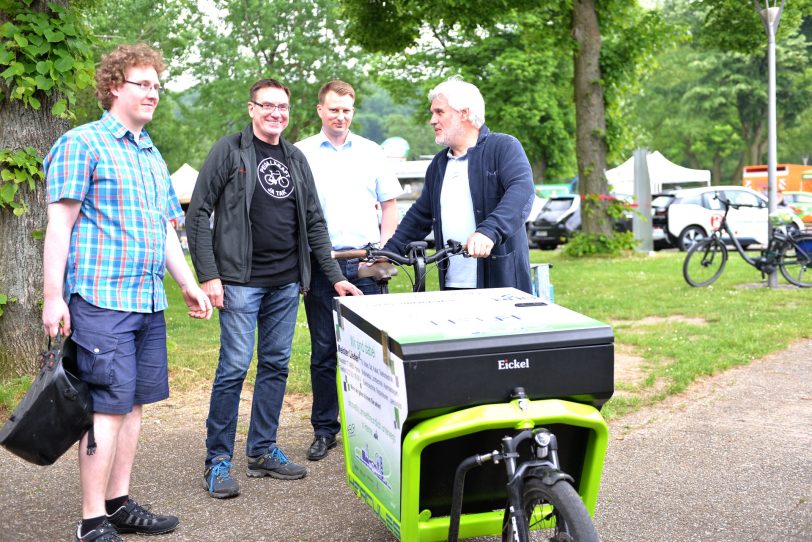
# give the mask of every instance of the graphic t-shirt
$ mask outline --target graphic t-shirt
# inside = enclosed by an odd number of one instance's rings
[[[254,144],[257,160],[256,184],[252,198],[249,217],[251,222],[253,247],[251,279],[247,285],[255,287],[274,287],[299,281],[298,264],[298,225],[296,209],[296,196],[294,187],[281,145],[272,145],[254,137]]]

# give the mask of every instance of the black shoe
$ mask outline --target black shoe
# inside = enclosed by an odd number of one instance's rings
[[[335,436],[316,436],[309,449],[307,459],[313,461],[317,461],[322,459],[327,456],[329,449],[336,447],[337,443]]]
[[[81,520],[77,526],[77,529],[75,537],[75,542],[124,542],[122,538],[119,537],[116,528],[106,520],[104,520],[101,525],[90,531],[83,536],[80,536],[81,532]]]
[[[114,526],[119,533],[156,534],[164,534],[172,531],[178,526],[179,522],[178,518],[174,516],[164,516],[153,514],[133,500],[129,499],[124,506],[120,507],[115,513],[107,516],[108,521]]]

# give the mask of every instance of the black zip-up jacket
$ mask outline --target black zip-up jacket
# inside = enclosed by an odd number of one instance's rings
[[[194,267],[201,283],[218,278],[233,283],[245,283],[250,280],[253,248],[249,213],[256,184],[257,164],[253,141],[253,128],[250,123],[242,132],[223,137],[213,147],[199,173],[186,218],[187,237]],[[320,206],[312,173],[302,152],[284,139],[280,140],[294,186],[298,223],[298,253],[300,284],[303,292],[309,288],[311,274],[309,249],[313,253],[329,280],[334,284],[345,279],[336,261],[331,258],[331,242]]]

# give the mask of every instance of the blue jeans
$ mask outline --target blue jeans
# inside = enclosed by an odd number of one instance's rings
[[[298,282],[278,287],[264,288],[224,285],[224,307],[219,314],[221,335],[219,360],[212,389],[209,414],[207,420],[207,465],[216,457],[232,458],[236,431],[241,390],[254,352],[254,336],[258,328],[257,370],[246,450],[247,456],[254,457],[267,453],[276,446],[276,436],[288,372],[288,366],[297,316],[299,287]]]
[[[339,432],[337,391],[336,384],[337,349],[332,310],[332,300],[337,294],[333,286],[314,260],[311,267],[313,271],[309,290],[305,296],[304,300],[311,341],[311,381],[313,397],[311,421],[316,436],[331,437]],[[371,278],[357,279],[358,260],[338,260],[344,276],[366,295],[381,294],[381,287]]]

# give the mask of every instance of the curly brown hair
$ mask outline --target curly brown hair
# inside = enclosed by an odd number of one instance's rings
[[[161,53],[145,44],[138,44],[130,45],[120,45],[109,53],[102,56],[102,60],[95,74],[96,84],[96,95],[104,110],[109,110],[114,100],[114,96],[111,91],[122,86],[125,81],[125,71],[134,66],[144,66],[153,67],[159,75],[164,71],[165,65]]]

